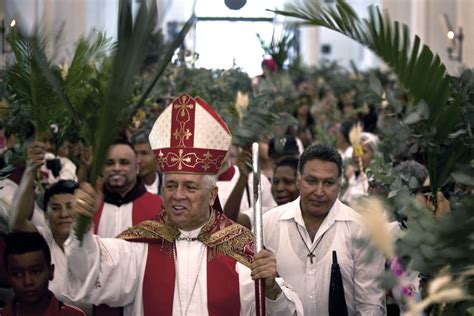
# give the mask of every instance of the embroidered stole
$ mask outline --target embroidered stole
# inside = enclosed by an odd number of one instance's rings
[[[197,239],[207,246],[207,291],[209,316],[224,315],[229,316],[240,315],[239,275],[236,270],[237,261],[249,267],[253,258],[254,248],[253,237],[250,231],[244,227],[235,223],[219,212],[213,210],[209,222],[203,227]],[[158,315],[171,316],[173,312],[173,302],[176,276],[173,255],[174,240],[180,234],[177,228],[167,220],[166,213],[162,212],[155,220],[144,222],[122,233],[119,238],[131,241],[148,243],[148,253],[143,284],[143,307],[145,316]]]

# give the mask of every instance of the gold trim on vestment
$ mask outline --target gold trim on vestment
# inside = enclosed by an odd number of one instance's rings
[[[212,210],[208,223],[205,224],[197,238],[197,240],[206,245],[210,250],[208,257],[209,262],[219,255],[230,256],[245,266],[249,267],[253,259],[254,243],[254,238],[252,232],[246,228],[238,224],[231,221],[222,214],[219,214],[219,223],[217,221],[216,211]],[[156,220],[148,220],[132,227],[120,234],[117,238],[133,242],[162,243],[164,247],[173,247],[175,239],[181,234],[176,226],[170,222],[165,214],[161,214]],[[211,231],[217,229],[213,234]],[[216,228],[215,225],[221,226]],[[230,224],[229,226],[224,226]]]

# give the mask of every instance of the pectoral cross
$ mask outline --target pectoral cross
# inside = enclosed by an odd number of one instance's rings
[[[311,252],[309,253],[308,253],[307,257],[311,258],[310,259],[310,263],[313,264],[313,258],[316,256]]]

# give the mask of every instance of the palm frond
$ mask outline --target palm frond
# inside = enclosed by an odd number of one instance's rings
[[[278,69],[283,69],[284,64],[288,58],[289,52],[294,43],[296,38],[291,31],[291,27],[285,26],[281,35],[277,40],[275,33],[275,29],[273,30],[272,35],[271,41],[267,44],[262,37],[257,32],[257,37],[265,53],[271,56],[277,65]]]
[[[441,63],[439,57],[434,55],[427,45],[421,46],[419,37],[415,36],[411,46],[408,27],[397,22],[392,23],[387,15],[383,16],[378,7],[374,6],[369,6],[369,15],[367,19],[360,19],[351,6],[342,0],[338,0],[335,7],[331,5],[320,5],[317,0],[296,5],[291,3],[284,11],[276,10],[275,13],[298,18],[305,20],[309,24],[323,26],[345,35],[369,48],[390,66],[412,98],[415,104],[422,100],[429,104],[431,109],[431,116],[438,119],[449,96],[449,79],[447,75],[445,66]]]
[[[49,83],[41,68],[43,68],[34,56],[35,45],[41,47],[41,51],[44,51],[44,40],[38,38],[34,46],[29,40],[18,28],[13,28],[9,35],[8,40],[15,57],[15,63],[8,68],[5,75],[8,83],[9,89],[12,93],[13,107],[25,107],[27,115],[31,120],[35,127],[37,138],[50,127],[48,125],[58,118],[59,112],[57,110],[59,102],[58,98],[54,96],[53,88]],[[52,77],[56,78],[60,76],[59,69],[51,64],[44,53],[40,56],[49,70]]]
[[[109,146],[123,127],[126,120],[125,116],[129,98],[133,87],[133,80],[137,74],[144,59],[145,55],[144,47],[148,37],[152,32],[155,22],[156,3],[152,1],[147,7],[147,3],[142,2],[135,18],[135,23],[132,23],[132,13],[131,2],[126,0],[120,0],[119,15],[118,39],[116,47],[116,52],[112,63],[111,76],[105,95],[105,102],[103,107],[99,109],[99,119],[93,149],[94,162],[91,169],[91,180],[94,181],[102,171],[103,164],[105,160],[106,152]]]
[[[425,103],[428,107],[427,116],[424,120],[420,120],[410,126],[413,134],[429,136],[431,141],[424,141],[422,149],[427,160],[427,166],[429,170],[432,191],[436,192],[453,170],[456,162],[461,157],[465,160],[469,149],[458,140],[452,141],[449,135],[458,130],[457,126],[463,121],[461,102],[457,100],[451,102],[450,80],[445,67],[438,56],[433,53],[428,46],[422,45],[419,37],[415,35],[411,42],[408,27],[397,22],[391,22],[388,15],[384,16],[376,6],[369,6],[369,14],[367,19],[360,19],[352,8],[343,0],[338,0],[335,6],[331,5],[321,5],[317,0],[309,1],[296,5],[289,5],[285,11],[274,11],[275,13],[298,18],[305,20],[309,24],[323,26],[345,35],[370,49],[389,65],[398,78],[402,86],[407,92],[413,104],[417,106]]]
[[[60,102],[64,103],[76,125],[80,128],[80,122],[76,112],[75,112],[69,99],[64,92],[61,83],[62,79],[58,67],[54,66],[51,66],[46,57],[45,51],[43,47],[38,43],[38,35],[28,40],[31,45],[34,62],[33,64],[37,67],[39,72],[38,77],[43,77],[47,80],[46,84],[50,84],[51,88],[49,91],[43,90],[43,91],[47,97],[51,97],[60,100]],[[62,113],[59,102],[55,104],[55,109],[56,113]],[[33,85],[30,87],[34,90],[35,86]]]
[[[136,104],[135,109],[141,106],[148,96],[153,89],[155,85],[161,77],[168,64],[170,63],[175,51],[183,42],[186,35],[197,20],[197,17],[193,14],[187,21],[179,33],[173,41],[168,47],[166,52],[160,61],[156,70],[156,74],[150,84],[147,88],[144,93]]]
[[[110,80],[105,91],[105,95],[104,106],[98,110],[97,128],[95,134],[94,142],[92,143],[94,160],[91,169],[91,180],[94,184],[102,170],[108,148],[117,136],[119,132],[124,126],[126,119],[128,100],[133,88],[133,80],[137,74],[145,57],[145,51],[141,48],[145,46],[148,37],[152,32],[155,20],[156,3],[152,1],[149,8],[146,2],[142,2],[135,18],[135,23],[133,23],[131,1],[125,0],[121,0],[119,5],[118,38],[116,49],[112,64]],[[90,218],[82,217],[77,222],[75,232],[78,240],[82,241],[82,237],[90,223]]]
[[[65,90],[67,95],[74,99],[73,96],[76,88],[80,87],[90,76],[89,75],[95,70],[95,62],[101,62],[107,53],[111,52],[111,40],[102,33],[98,33],[88,38],[81,38],[78,42],[74,56],[70,65],[67,70],[67,74],[65,80]]]

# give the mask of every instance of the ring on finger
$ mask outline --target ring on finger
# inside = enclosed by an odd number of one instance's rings
[[[81,198],[77,198],[76,201],[77,204],[83,207],[87,207],[88,205],[88,204],[85,200]]]

